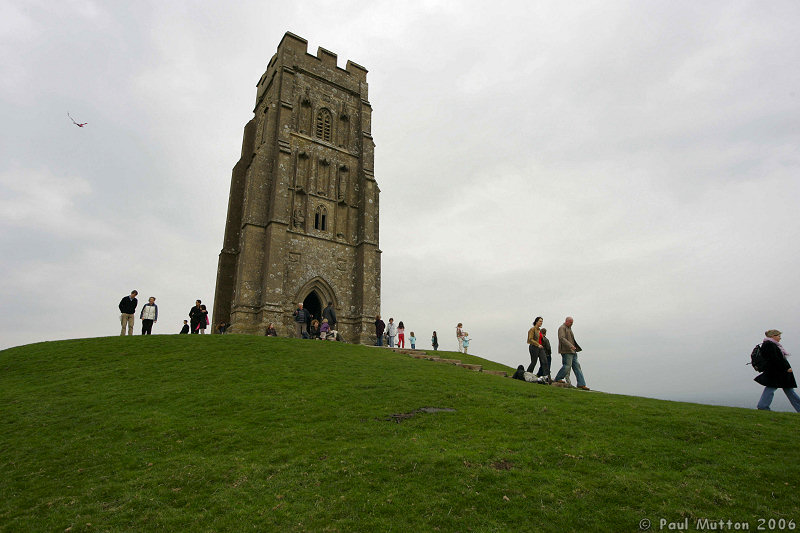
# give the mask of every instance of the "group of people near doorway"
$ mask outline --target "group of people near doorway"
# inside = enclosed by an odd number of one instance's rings
[[[571,371],[575,373],[578,388],[584,390],[590,390],[586,385],[585,379],[578,358],[578,352],[582,350],[576,341],[571,328],[575,320],[568,316],[558,330],[558,351],[562,358],[562,366],[553,381],[551,374],[552,352],[549,340],[546,336],[547,330],[543,326],[543,317],[536,317],[533,322],[532,327],[528,330],[527,341],[531,361],[526,371],[523,365],[519,365],[513,377],[522,380],[547,384],[555,383],[567,385]],[[534,374],[537,362],[539,363],[539,370]]]
[[[405,324],[401,321],[395,323],[394,318],[389,318],[388,324],[384,323],[380,315],[376,315],[375,322],[376,346],[387,346],[394,349],[396,343],[398,348],[405,348]],[[467,353],[470,339],[467,332],[462,330],[462,323],[458,323],[456,330],[456,334],[459,352]],[[436,352],[439,346],[438,333],[433,331],[431,337],[431,345]],[[410,349],[416,349],[416,334],[411,330],[409,338]]]
[[[295,326],[295,336],[299,338],[310,339],[335,340],[340,340],[340,337],[336,329],[337,319],[333,304],[329,301],[327,306],[322,311],[322,322],[319,321],[319,317],[315,317],[305,308],[303,303],[298,303],[298,306],[293,315]],[[274,332],[274,325],[270,324],[272,331]],[[269,327],[266,335],[271,335]]]

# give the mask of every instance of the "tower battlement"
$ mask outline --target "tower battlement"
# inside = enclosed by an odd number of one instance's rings
[[[291,54],[298,58],[302,58],[306,65],[315,60],[322,63],[322,65],[328,68],[336,68],[355,77],[360,81],[366,81],[367,69],[356,63],[348,60],[345,69],[337,68],[337,54],[318,46],[316,57],[307,52],[308,45],[308,41],[290,32],[286,32],[278,46],[277,56],[283,52]]]
[[[308,53],[308,41],[290,32],[286,32],[278,46],[277,50],[271,59],[266,70],[259,80],[256,102],[257,106],[267,88],[274,78],[278,67],[323,78],[354,94],[358,94],[364,101],[368,101],[368,85],[366,79],[368,70],[355,62],[348,60],[344,69],[337,65],[337,54],[319,46],[316,56]]]

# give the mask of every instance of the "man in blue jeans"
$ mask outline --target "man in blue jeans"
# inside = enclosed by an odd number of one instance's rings
[[[558,332],[559,346],[558,350],[562,357],[562,361],[563,365],[555,377],[555,382],[564,383],[564,378],[568,376],[571,370],[575,372],[577,383],[577,388],[585,390],[590,390],[586,385],[585,381],[578,358],[577,352],[582,350],[575,340],[571,327],[574,322],[573,317],[567,317],[564,324],[560,326]]]

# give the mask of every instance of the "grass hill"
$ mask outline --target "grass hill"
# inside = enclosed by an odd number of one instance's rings
[[[800,528],[800,464],[797,440],[800,418],[794,414],[679,403],[536,385],[413,358],[383,349],[327,342],[245,336],[176,336],[118,337],[41,343],[0,351],[0,531],[638,531],[641,519],[649,519],[657,531],[661,517],[670,522],[704,519],[747,522],[753,531],[766,519]],[[424,407],[448,408],[454,411],[419,412]],[[488,368],[505,367],[483,361]]]

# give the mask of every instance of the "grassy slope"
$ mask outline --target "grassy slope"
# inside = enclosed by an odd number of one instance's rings
[[[796,444],[800,417],[790,413],[770,413],[551,388],[482,374],[367,347],[309,341],[239,336],[152,336],[49,342],[0,351],[0,529],[10,531],[118,530],[177,531],[311,530],[316,531],[459,531],[572,530],[637,531],[640,518],[679,520],[684,516],[747,520],[755,530],[757,517],[800,520],[800,466]],[[456,412],[417,415],[399,424],[385,419],[427,406],[454,408]]]

